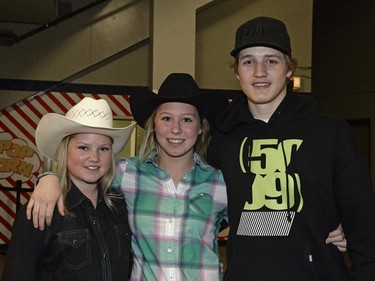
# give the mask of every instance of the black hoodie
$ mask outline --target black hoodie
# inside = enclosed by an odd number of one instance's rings
[[[317,280],[341,281],[348,280],[375,280],[375,198],[371,183],[368,166],[347,123],[332,117],[325,116],[317,112],[313,98],[294,93],[289,89],[287,95],[267,123],[256,119],[250,113],[245,95],[238,96],[218,118],[216,124],[216,131],[212,138],[208,152],[208,157],[211,164],[222,170],[227,185],[228,199],[229,222],[231,229],[227,245],[227,259],[228,269],[225,275],[225,281],[249,280],[254,281],[267,280],[294,281]],[[348,251],[352,264],[350,270],[346,265],[342,255],[334,245],[325,243],[328,233],[336,228],[341,221],[348,243]]]

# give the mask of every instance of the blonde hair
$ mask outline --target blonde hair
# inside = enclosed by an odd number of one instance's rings
[[[156,138],[155,133],[155,123],[154,121],[158,108],[157,106],[153,112],[147,120],[144,127],[145,131],[144,137],[141,144],[139,151],[139,158],[142,162],[150,155],[157,155],[159,151],[159,145]],[[200,126],[202,133],[198,135],[198,137],[194,147],[194,151],[200,156],[202,160],[206,162],[206,153],[209,142],[210,134],[210,129],[209,124],[206,118],[201,114],[197,108],[196,108],[198,112],[200,121]]]
[[[74,135],[69,135],[64,138],[57,146],[53,159],[52,171],[53,171],[58,175],[63,197],[65,213],[72,216],[66,208],[66,199],[67,195],[71,188],[71,181],[68,170],[67,166],[68,154],[68,146],[69,142]],[[102,189],[105,204],[111,209],[116,210],[114,200],[117,200],[123,198],[123,194],[111,193],[110,191],[110,187],[115,175],[115,157],[113,153],[112,153],[110,166],[108,171],[98,182],[98,188]]]

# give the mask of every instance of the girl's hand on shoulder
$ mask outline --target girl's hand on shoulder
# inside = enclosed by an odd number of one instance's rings
[[[33,192],[27,206],[26,214],[29,221],[32,217],[34,227],[43,230],[45,226],[45,224],[50,225],[52,221],[53,213],[57,201],[58,212],[62,215],[64,215],[64,210],[62,194],[59,181],[56,175],[45,175],[39,179],[39,181]]]

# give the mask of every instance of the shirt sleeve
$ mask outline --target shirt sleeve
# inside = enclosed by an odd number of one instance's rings
[[[42,231],[33,227],[32,220],[27,220],[26,215],[26,205],[18,211],[13,227],[11,239],[7,253],[1,281],[31,281],[36,280],[38,264],[42,258],[46,244],[46,234],[48,230],[46,229]]]
[[[340,211],[340,215],[345,235],[348,242],[348,251],[352,264],[351,273],[353,276],[353,280],[371,280],[375,275],[375,195],[371,181],[371,177],[368,165],[360,148],[349,126],[343,125],[336,137],[336,143],[333,157],[334,165],[334,176],[335,196]]]
[[[112,183],[111,187],[115,190],[121,191],[121,185],[122,179],[126,170],[127,163],[127,159],[125,158],[120,158],[116,163],[116,170],[115,177]]]

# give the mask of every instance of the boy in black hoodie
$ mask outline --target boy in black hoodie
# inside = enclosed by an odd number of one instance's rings
[[[284,23],[274,18],[259,17],[242,24],[236,32],[235,47],[231,53],[235,60],[233,67],[244,94],[236,98],[216,121],[217,131],[213,137],[208,152],[209,162],[223,171],[227,186],[230,232],[227,247],[227,259],[228,267],[225,277],[225,281],[258,280],[298,281],[317,280],[341,281],[348,280],[375,280],[375,199],[368,167],[349,127],[345,122],[332,117],[325,116],[318,112],[312,98],[292,93],[292,85],[289,81],[296,67],[296,60],[292,58],[289,36]],[[349,269],[337,248],[325,243],[326,234],[336,228],[342,222],[348,244],[348,251],[352,264]]]

